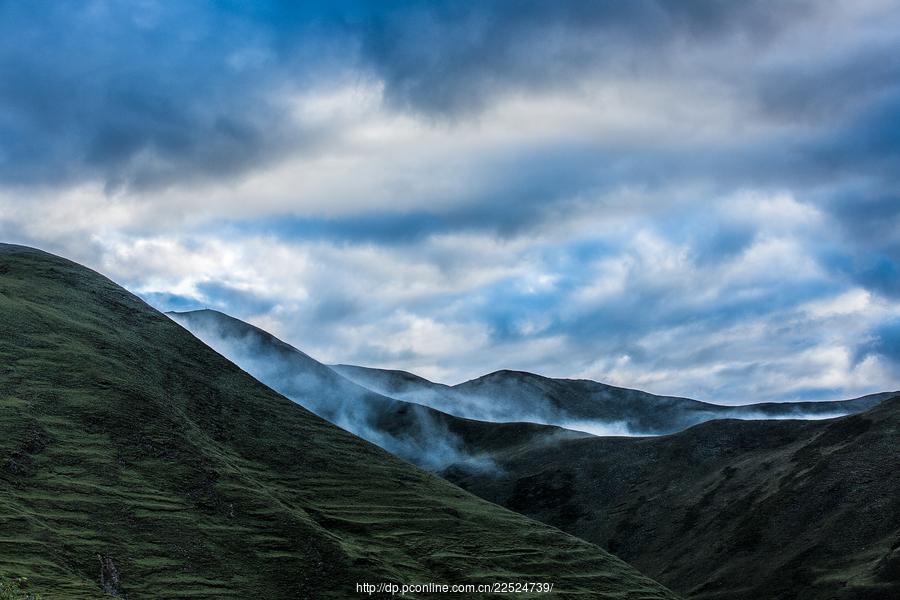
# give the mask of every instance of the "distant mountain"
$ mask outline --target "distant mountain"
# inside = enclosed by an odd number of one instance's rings
[[[476,498],[334,426],[268,388],[199,341],[174,322],[97,273],[60,258],[18,246],[0,245],[0,575],[28,577],[46,600],[83,600],[117,595],[132,600],[149,598],[242,599],[348,598],[358,596],[357,583],[425,583],[552,582],[558,598],[673,599],[673,594],[596,546]]]
[[[874,406],[894,393],[882,393],[844,401],[766,403],[737,406],[723,406],[680,397],[660,396],[640,391],[612,386],[589,380],[553,379],[525,372],[502,370],[453,386],[437,384],[407,372],[369,368],[349,365],[333,365],[333,369],[347,378],[367,388],[397,399],[421,404],[458,416],[489,421],[523,421],[550,424],[602,435],[656,435],[672,433],[709,420],[728,418],[749,419],[828,418],[861,412]]]
[[[270,387],[333,423],[427,469],[440,470],[454,464],[458,468],[491,468],[492,455],[524,445],[540,443],[542,438],[584,438],[584,433],[567,431],[551,426],[526,423],[507,423],[500,425],[452,416],[421,404],[402,401],[375,392],[353,382],[301,351],[259,328],[220,312],[208,310],[166,313],[212,348]]]
[[[479,475],[450,470],[445,475],[476,494],[605,547],[687,597],[699,600],[745,600],[770,599],[813,600],[892,600],[900,597],[900,399],[897,395],[858,415],[823,421],[712,421],[669,436],[646,438],[587,438],[529,450],[498,460],[499,469]]]

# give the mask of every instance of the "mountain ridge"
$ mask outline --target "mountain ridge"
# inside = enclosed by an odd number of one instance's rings
[[[479,499],[343,431],[261,384],[133,295],[93,271],[50,254],[20,246],[0,245],[0,537],[0,572],[28,577],[46,600],[101,598],[107,590],[128,598],[343,598],[354,593],[356,582],[376,581],[456,583],[553,579],[562,597],[665,599],[675,595],[600,548]]]
[[[766,408],[780,409],[779,417],[759,420],[727,418],[729,410],[748,408],[689,403],[723,409],[720,415],[677,432],[648,437],[590,436],[574,439],[545,437],[542,443],[525,443],[490,454],[496,469],[476,471],[452,464],[440,474],[482,497],[620,553],[678,591],[698,600],[754,600],[762,597],[818,600],[823,593],[836,600],[892,599],[900,584],[900,531],[881,533],[873,522],[900,523],[900,501],[891,509],[891,498],[900,496],[900,481],[890,468],[898,437],[895,425],[869,440],[864,437],[870,428],[861,425],[873,419],[891,423],[900,406],[900,396],[886,392],[839,403],[859,411],[856,415],[825,419],[787,419],[798,406],[761,404],[749,407],[764,415]],[[526,383],[511,389],[509,397],[548,385],[611,388],[588,380],[553,380],[529,373],[504,370],[455,386],[434,385],[440,391],[494,384]],[[376,389],[399,394],[429,381],[410,373],[336,365],[333,369],[352,375],[361,371],[376,379]],[[846,448],[855,448],[852,468],[832,459]],[[831,469],[861,490],[855,495],[827,472]],[[868,471],[876,474],[882,485],[856,475]],[[742,574],[756,573],[756,582],[740,582]],[[871,511],[865,503],[870,497],[883,505]],[[830,403],[813,404],[821,418]],[[779,536],[779,527],[792,532],[792,536]],[[721,562],[713,571],[704,565]],[[798,548],[796,539],[810,542]],[[838,574],[850,571],[845,582]]]
[[[613,429],[588,431],[600,435],[659,435],[673,433],[708,420],[723,418],[765,419],[770,418],[828,418],[867,410],[896,392],[882,392],[848,400],[756,403],[741,405],[722,405],[676,396],[663,396],[585,379],[548,378],[534,373],[503,369],[451,386],[436,384],[418,376],[404,377],[402,384],[397,381],[396,371],[342,364],[332,366],[339,373],[365,387],[402,400],[421,403],[450,414],[489,421],[503,420],[510,415],[519,420],[550,424],[572,429],[594,422],[614,425]],[[500,405],[498,409],[485,410],[484,404]]]
[[[427,406],[395,399],[359,385],[298,349],[262,329],[218,311],[207,309],[200,311],[169,311],[168,315],[205,343],[265,384],[329,421],[423,468],[440,470],[454,463],[459,468],[467,465],[471,468],[490,468],[487,452],[492,454],[537,441],[543,437],[582,437],[588,434],[565,430],[556,426],[517,422],[494,424],[452,415]]]

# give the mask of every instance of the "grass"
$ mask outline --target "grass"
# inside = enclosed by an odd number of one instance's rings
[[[30,583],[27,578],[22,577],[11,579],[0,575],[0,600],[42,600],[41,596],[29,591]]]
[[[503,474],[453,473],[448,475],[472,492],[601,545],[687,597],[699,600],[754,600],[762,598],[801,600],[893,600],[900,597],[900,472],[897,455],[900,432],[900,396],[858,415],[823,421],[713,421],[670,436],[640,439],[593,438],[563,441],[551,448],[536,447],[497,459]]]
[[[369,581],[472,583],[502,581],[553,581],[558,597],[650,599],[673,598],[672,593],[594,545],[485,502],[334,427],[257,382],[168,319],[105,278],[73,263],[23,247],[0,246],[0,573],[28,579],[45,600],[103,598],[104,588],[130,598],[345,598],[355,596],[355,583]]]

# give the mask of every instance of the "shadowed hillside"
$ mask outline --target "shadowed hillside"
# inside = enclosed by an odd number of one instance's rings
[[[900,472],[897,453],[900,446],[900,395],[860,415],[822,421],[712,421],[670,436],[651,438],[592,438],[562,442],[553,447],[528,450],[500,462],[501,471],[486,476],[449,471],[448,477],[481,496],[602,545],[688,597],[705,600],[820,599],[888,600],[900,597]]]
[[[453,386],[437,384],[407,372],[335,364],[334,369],[349,379],[372,390],[397,399],[423,404],[453,415],[490,421],[528,421],[587,431],[599,435],[658,435],[676,432],[705,421],[727,418],[749,419],[828,418],[861,412],[874,406],[892,393],[881,393],[846,401],[762,403],[739,406],[723,406],[680,397],[660,396],[636,390],[612,386],[589,380],[555,379],[518,371],[499,371]]]
[[[694,427],[677,435],[649,439],[576,437],[572,432],[535,424],[480,422],[430,411],[429,422],[441,423],[441,437],[416,437],[439,445],[450,435],[460,447],[495,468],[471,469],[472,459],[449,465],[441,474],[483,497],[620,552],[679,591],[703,598],[794,598],[800,592],[813,599],[840,588],[841,598],[866,598],[873,594],[892,593],[890,547],[897,538],[862,538],[863,547],[877,547],[886,566],[865,574],[867,555],[857,547],[815,537],[826,533],[821,499],[830,499],[834,522],[846,520],[856,536],[881,518],[895,524],[898,515],[868,510],[861,495],[845,500],[829,482],[802,480],[812,488],[787,491],[779,480],[776,490],[783,498],[769,497],[775,485],[769,478],[785,475],[791,480],[830,459],[832,451],[805,455],[806,460],[797,465],[793,453],[832,426],[846,434],[837,443],[865,444],[853,436],[857,429],[834,426],[845,421],[785,420],[786,415],[799,414],[812,418],[879,405],[891,393],[877,394],[850,401],[751,405],[744,407],[724,407],[681,398],[663,397],[582,380],[556,380],[520,372],[502,371],[456,386],[437,385],[411,373],[338,365],[331,369],[376,389],[382,402],[389,396],[422,402],[422,406],[395,401],[402,409],[385,412],[378,426],[397,435],[417,428],[402,416],[409,410],[429,411],[424,404],[433,404],[461,412],[485,411],[538,414],[542,407],[552,407],[544,415],[595,415],[608,424],[623,416],[648,427],[666,428],[698,418],[719,419],[731,414],[771,418],[767,421],[720,420]],[[259,376],[277,387],[287,374],[305,372],[297,361],[275,367],[280,361],[268,347],[284,348],[288,355],[312,359],[252,326],[213,311],[191,312],[192,329],[202,332],[196,320],[221,324],[216,339],[258,337],[250,352],[233,356],[238,363],[254,369],[261,356],[270,369]],[[851,482],[856,468],[866,471],[889,468],[890,428],[879,445],[861,446],[856,466],[836,470]],[[885,472],[886,487],[872,490],[886,499],[895,487]],[[793,539],[811,540],[819,550],[791,546]],[[857,574],[846,589],[829,578],[842,582],[848,568]],[[758,574],[759,581],[747,583],[740,578],[746,569]],[[852,531],[841,528],[834,539],[844,540]],[[759,463],[755,469],[745,470],[751,461]],[[331,371],[317,362],[316,370]]]
[[[103,590],[130,598],[353,598],[357,581],[444,582],[550,581],[560,597],[652,599],[673,597],[671,593],[597,547],[476,498],[331,425],[263,385],[135,297],[92,271],[37,250],[0,245],[0,573],[29,577],[46,599],[100,598]]]

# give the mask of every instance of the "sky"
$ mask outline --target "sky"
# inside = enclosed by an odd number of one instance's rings
[[[95,268],[164,311],[211,307],[259,325],[320,360],[408,370],[440,382],[455,383],[504,367],[726,403],[842,398],[900,388],[900,2],[893,0],[744,1],[702,0],[277,2],[0,1],[0,240],[39,247]]]

